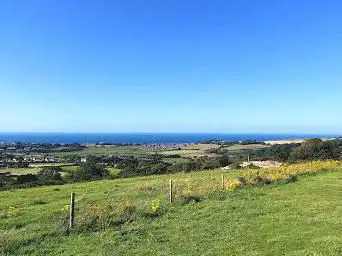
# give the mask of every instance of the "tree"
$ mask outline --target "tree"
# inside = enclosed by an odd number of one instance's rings
[[[40,183],[46,184],[57,183],[61,183],[62,181],[62,177],[60,171],[62,171],[62,168],[57,166],[52,166],[50,167],[45,167],[41,170],[38,173],[38,179]]]
[[[31,174],[28,174],[24,175],[19,175],[17,178],[17,183],[19,184],[32,183],[36,183],[38,180],[37,175]]]
[[[81,164],[79,172],[78,170],[72,173],[73,178],[77,180],[89,180],[99,178],[103,178],[109,176],[109,172],[104,166],[96,162],[96,157],[88,157],[86,162]]]
[[[225,154],[226,155],[221,155],[223,156],[219,157],[219,163],[220,167],[225,167],[231,164],[232,164],[232,162],[229,157],[229,156]]]
[[[309,139],[311,140],[306,140],[301,146],[294,150],[291,154],[291,160],[294,161],[302,160],[309,161],[316,160],[339,159],[341,150],[341,145],[342,145],[340,140],[326,141],[324,141],[320,139]]]

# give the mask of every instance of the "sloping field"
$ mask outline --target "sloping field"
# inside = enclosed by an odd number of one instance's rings
[[[89,145],[89,146],[80,151],[63,152],[59,152],[55,154],[61,157],[65,156],[74,155],[137,155],[135,156],[142,155],[146,155],[154,153],[153,151],[150,151],[141,147],[142,146],[127,145],[123,146],[119,145],[108,145],[104,146],[94,145]]]
[[[4,169],[0,169],[0,173],[6,173],[8,172],[14,175],[32,174],[34,174],[38,173],[41,169],[42,168],[37,167],[33,167],[35,168],[12,168]]]
[[[226,147],[224,148],[230,151],[247,150],[252,150],[263,149],[269,147],[268,145],[256,144],[241,145],[235,144],[237,145],[228,146],[230,147]]]
[[[192,144],[194,145],[189,145],[185,146],[178,150],[175,149],[171,150],[167,150],[159,152],[159,153],[169,155],[178,154],[182,156],[183,157],[198,157],[208,155],[210,154],[207,151],[207,150],[220,148],[218,147],[220,146],[213,144]]]
[[[292,183],[245,188],[231,192],[213,192],[220,188],[221,173],[216,171],[185,174],[167,175],[103,181],[0,192],[0,253],[11,255],[342,255],[342,170],[332,169],[310,175],[299,176],[298,180]],[[68,203],[69,193],[75,191],[78,210],[76,214],[76,226],[80,227],[85,218],[90,218],[92,214],[83,212],[87,205],[96,205],[95,209],[100,217],[103,212],[100,206],[109,204],[119,209],[123,204],[136,205],[138,213],[136,217],[122,225],[95,230],[88,230],[77,229],[68,236],[62,229],[66,225],[63,210]],[[167,202],[168,183],[169,177],[175,181],[176,202],[170,206]],[[203,195],[201,202],[186,203],[180,195],[193,194]],[[141,214],[155,208],[156,200],[159,200],[160,214],[151,215]],[[226,178],[242,175],[244,171],[225,173]],[[205,191],[211,191],[205,197]]]

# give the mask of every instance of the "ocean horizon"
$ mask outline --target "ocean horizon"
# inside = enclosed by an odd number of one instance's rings
[[[272,140],[298,139],[315,138],[329,138],[340,137],[336,134],[301,134],[297,133],[281,134],[253,133],[51,133],[47,132],[43,133],[15,132],[2,132],[0,135],[0,142],[9,143],[19,142],[30,143],[61,143],[65,144],[74,143],[86,144],[105,143],[124,143],[131,144],[135,143],[140,144],[158,143],[162,144],[171,143],[194,143],[207,140],[221,140],[230,141],[253,140],[261,141]]]

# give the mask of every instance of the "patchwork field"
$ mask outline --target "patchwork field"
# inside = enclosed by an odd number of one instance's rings
[[[292,183],[243,188],[233,191],[219,192],[221,184],[221,171],[213,171],[122,179],[6,191],[0,193],[0,252],[9,255],[340,255],[342,251],[342,200],[342,172],[340,168],[322,170],[312,175],[299,176],[298,180]],[[105,208],[112,205],[114,211],[121,209],[123,205],[134,206],[136,214],[131,220],[121,225],[103,228],[96,230],[80,229],[86,218],[91,218],[94,214],[101,218]],[[66,216],[65,207],[68,203],[70,192],[76,192],[76,230],[68,236],[64,231],[66,224]],[[168,204],[168,185],[170,177],[174,182],[175,204]],[[230,179],[237,176],[245,175],[245,170],[225,172],[225,178]],[[197,195],[200,199],[197,203],[183,200],[185,194]],[[161,211],[156,215],[144,214],[157,208]],[[89,205],[95,206],[89,212]]]
[[[118,145],[102,146],[93,145],[89,145],[81,151],[63,152],[56,153],[57,156],[78,155],[131,155],[138,155],[136,156],[150,154],[154,153],[154,152],[143,148],[140,146],[128,145],[122,146]]]
[[[179,149],[170,149],[164,148],[158,149],[154,149],[147,147],[131,145],[108,145],[104,146],[96,145],[89,145],[81,151],[63,152],[56,153],[57,156],[78,155],[128,155],[141,156],[153,154],[157,153],[170,155],[174,154],[178,154],[184,157],[188,157],[208,155],[207,150],[212,149],[218,148],[220,146],[213,144],[194,144],[192,145],[183,146]],[[250,148],[253,148],[253,145],[250,145]],[[242,147],[243,149],[246,147]],[[248,145],[245,146],[248,147]]]
[[[208,155],[210,154],[207,151],[207,150],[220,148],[218,147],[220,146],[213,144],[192,144],[194,145],[189,145],[177,150],[167,150],[159,152],[162,154],[171,155],[175,155],[177,154],[181,156],[182,157],[198,157]]]

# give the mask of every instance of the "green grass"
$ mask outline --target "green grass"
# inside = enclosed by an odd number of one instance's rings
[[[65,172],[72,171],[76,171],[80,170],[80,167],[75,165],[70,165],[72,166],[66,166],[61,169]],[[109,167],[108,169],[111,176],[114,177],[118,176],[118,174],[119,174],[121,170],[117,168],[113,167]]]
[[[218,188],[220,181],[220,172],[205,172],[132,178],[26,189],[0,192],[0,209],[4,210],[14,206],[13,216],[0,219],[0,249],[11,255],[342,255],[342,170],[333,170],[309,176],[300,176],[298,182],[282,185],[274,185],[244,189],[229,193],[225,196],[211,196],[202,202],[183,205],[177,203],[171,206],[166,205],[168,182],[169,178],[175,180],[176,193],[181,185],[192,181],[197,184],[201,184],[207,188]],[[67,202],[71,191],[76,192],[77,206],[81,207],[90,202],[99,201],[117,205],[124,200],[131,200],[138,204],[144,205],[157,198],[162,199],[166,209],[164,214],[154,220],[148,219],[139,219],[125,225],[119,229],[108,229],[102,232],[75,233],[68,236],[59,234],[56,230],[55,216]],[[233,177],[242,173],[235,171],[226,173],[226,177]],[[141,189],[153,186],[153,190]]]
[[[61,167],[65,166],[74,165],[71,163],[34,163],[29,165],[31,166],[29,167],[33,167],[37,168],[42,167],[57,166],[61,166]]]
[[[16,175],[33,174],[39,173],[38,172],[42,169],[40,168],[9,168],[7,169],[0,169],[0,173],[10,172],[11,174]]]
[[[180,157],[187,157],[185,158],[192,157],[197,157],[209,155],[209,154],[207,151],[207,150],[214,149],[218,148],[219,146],[215,144],[193,144],[195,145],[190,145],[183,147],[179,150],[177,149],[160,151],[159,153],[161,154],[170,155],[177,154],[182,156]]]
[[[69,165],[71,166],[66,166],[62,167],[62,170],[65,171],[75,171],[79,170],[80,167],[76,165]]]
[[[109,170],[109,174],[113,177],[114,177],[118,176],[121,171],[120,169],[113,167],[108,168]]]
[[[179,154],[184,157],[188,157],[208,155],[206,150],[220,147],[214,144],[195,144],[193,145],[189,145],[184,147],[180,150],[175,149],[169,150],[151,150],[141,146],[129,145],[120,146],[122,145],[108,145],[104,146],[94,145],[90,145],[80,151],[62,152],[56,153],[57,156],[64,157],[70,155],[119,155],[126,156],[124,155],[144,156],[154,154],[156,153],[169,155],[172,154]]]
[[[179,151],[178,149],[152,150],[142,147],[143,146],[127,145],[123,146],[119,145],[108,145],[104,146],[96,145],[89,145],[84,149],[79,151],[65,152],[61,152],[55,153],[57,157],[62,157],[78,155],[106,155],[104,156],[113,155],[118,155],[125,156],[129,155],[140,156],[145,156],[157,153],[167,155],[177,154],[184,158],[205,156],[210,155],[206,150],[215,149],[219,147],[219,146],[215,144],[194,144],[182,147]],[[254,144],[249,145],[235,145],[224,148],[229,151],[250,150],[256,150],[264,148],[269,147],[268,145]]]
[[[62,166],[60,165],[43,165],[45,164],[40,165],[36,164],[38,165],[32,165],[28,168],[16,168],[0,169],[0,173],[10,172],[11,174],[16,175],[33,174],[37,174],[43,167],[48,166]],[[62,168],[64,171],[67,170],[76,170],[80,167],[72,165],[68,165],[64,164]]]
[[[141,147],[142,146],[136,146],[132,145],[124,146],[117,145],[103,146],[89,145],[89,146],[80,151],[64,152],[55,153],[57,154],[55,155],[62,157],[70,155],[136,155],[134,156],[153,154],[154,152]]]
[[[176,164],[181,163],[185,163],[189,161],[189,159],[185,158],[163,158],[163,161],[170,163],[178,163]]]
[[[230,146],[223,148],[229,151],[233,151],[246,150],[255,150],[267,148],[270,146],[266,145],[258,144],[254,144],[242,145],[237,144],[235,145]]]

